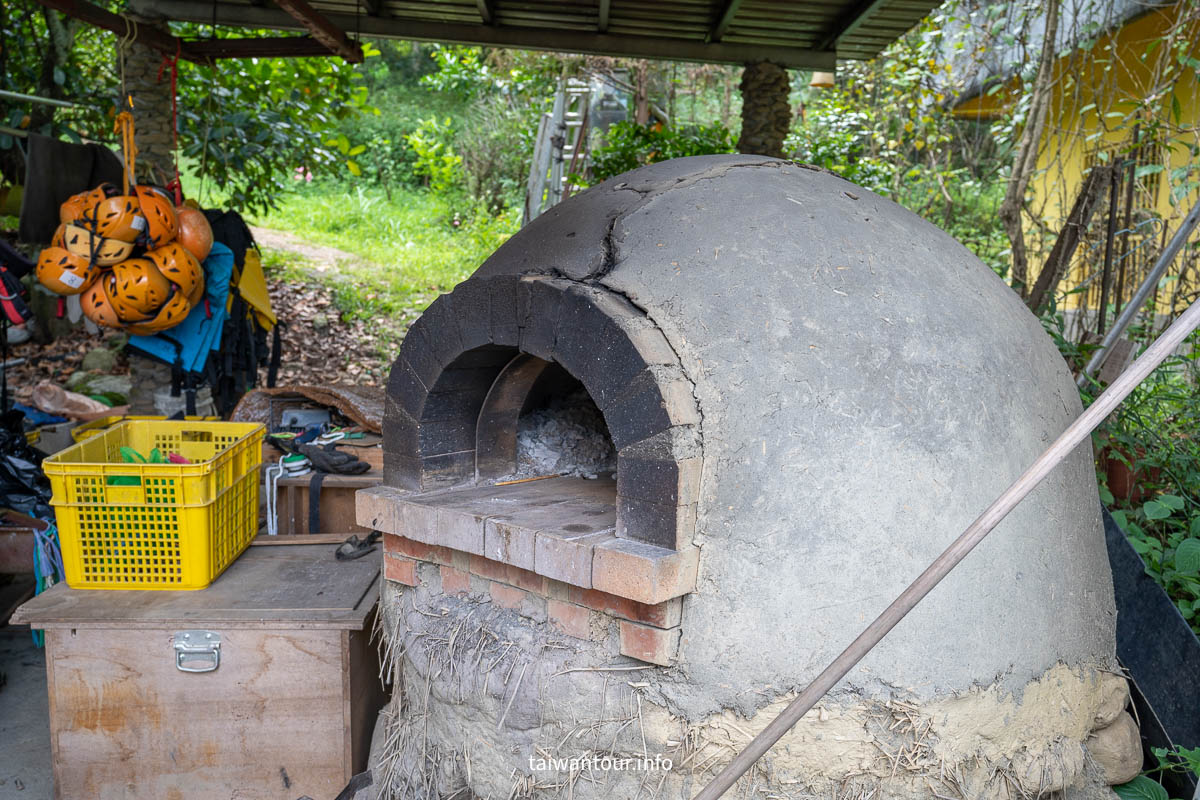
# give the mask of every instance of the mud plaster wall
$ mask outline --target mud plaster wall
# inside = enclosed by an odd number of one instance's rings
[[[385,714],[384,737],[372,764],[381,796],[419,800],[454,797],[505,798],[689,798],[782,709],[790,696],[779,697],[748,719],[730,711],[690,721],[668,712],[663,687],[679,673],[608,658],[614,642],[586,642],[557,634],[545,625],[545,614],[534,599],[518,612],[491,605],[482,586],[463,599],[438,593],[434,568],[427,566],[426,582],[414,589],[388,584],[383,597],[388,659],[397,689]],[[1124,690],[1123,680],[1058,664],[1015,695],[995,685],[923,704],[902,689],[885,698],[866,698],[856,691],[838,691],[806,716],[735,790],[735,796],[809,797],[890,797],[1015,798],[1072,787],[1082,797],[1109,797],[1080,744],[1106,712],[1101,707]]]
[[[447,788],[466,778],[478,796],[507,797],[516,783],[542,780],[517,768],[535,750],[579,752],[604,745],[628,752],[676,752],[701,772],[715,766],[783,701],[812,678],[1079,414],[1079,401],[1064,363],[1038,323],[1002,281],[950,237],[900,207],[836,177],[780,161],[727,155],[676,160],[617,177],[554,208],[504,245],[475,275],[538,274],[600,286],[628,298],[664,332],[696,391],[704,458],[696,542],[701,548],[698,590],[685,598],[677,667],[651,669],[618,656],[616,646],[547,639],[535,606],[522,618],[478,599],[429,602],[425,588],[403,592],[391,619],[405,692],[395,742],[438,748]],[[1086,772],[1080,745],[1103,694],[1097,676],[1114,665],[1114,606],[1090,453],[1081,447],[845,679],[760,778],[797,796],[854,778],[890,786],[880,796],[930,796],[915,785],[950,767],[958,796],[1006,796],[1020,786],[1055,787]],[[460,620],[466,628],[483,630],[485,660],[468,649],[439,668],[428,647],[447,647]],[[896,757],[906,725],[938,742],[911,775]],[[970,732],[1024,704],[1031,710],[1019,741]],[[673,796],[688,797],[690,777],[674,772],[663,779]],[[641,708],[635,726],[626,709]]]

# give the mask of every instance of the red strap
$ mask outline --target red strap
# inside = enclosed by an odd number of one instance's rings
[[[167,188],[173,190],[176,207],[183,203],[180,174],[178,167],[179,158],[178,135],[177,93],[177,67],[181,52],[181,40],[177,40],[177,53],[172,57],[164,56],[159,68],[157,79],[161,83],[164,69],[168,66],[170,67],[172,111],[172,127],[174,158],[174,180],[167,184]]]
[[[207,319],[212,319],[212,315],[210,303],[209,299],[206,294],[204,298],[204,304],[206,316]]]
[[[57,298],[56,319],[62,319],[66,313],[65,304],[65,297],[60,295]]]

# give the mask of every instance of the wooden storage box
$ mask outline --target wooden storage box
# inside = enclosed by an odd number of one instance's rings
[[[366,763],[376,715],[383,702],[376,649],[370,641],[379,585],[379,553],[342,563],[334,559],[334,545],[252,546],[205,591],[85,591],[58,585],[20,607],[12,620],[45,630],[52,755],[57,798],[177,800],[333,798]]]

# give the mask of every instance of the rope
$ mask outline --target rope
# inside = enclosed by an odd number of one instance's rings
[[[181,53],[181,42],[177,39],[177,50],[175,56],[168,56],[164,55],[158,71],[157,81],[161,82],[163,78],[163,72],[169,65],[170,71],[170,84],[171,95],[174,180],[167,187],[173,189],[176,207],[183,204],[179,165],[178,123],[177,100],[177,85],[178,63]]]
[[[125,195],[129,195],[136,180],[135,169],[135,162],[137,151],[134,135],[134,120],[132,114],[128,111],[122,111],[117,115],[114,127],[114,132],[120,135],[124,162],[124,169]],[[129,102],[132,107],[131,96]]]

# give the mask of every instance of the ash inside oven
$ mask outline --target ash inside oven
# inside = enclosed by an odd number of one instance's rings
[[[558,474],[593,478],[613,472],[617,465],[616,452],[601,412],[584,388],[576,382],[576,387],[567,393],[553,393],[533,409],[527,408],[519,418],[517,438],[518,478]]]

